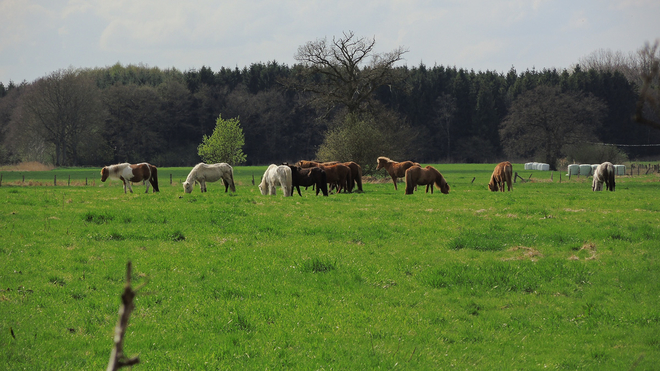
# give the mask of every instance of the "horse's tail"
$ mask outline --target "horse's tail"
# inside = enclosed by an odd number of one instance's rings
[[[509,191],[512,191],[512,175],[513,177],[512,165],[509,163],[508,162],[505,168],[505,175],[506,181],[508,188]]]
[[[362,186],[362,169],[360,165],[358,164],[356,165],[358,170],[357,172],[357,176],[355,180],[357,184],[358,190],[358,191],[362,192],[363,191]]]
[[[233,167],[229,166],[230,186],[230,188],[232,192],[236,192],[236,190],[234,180],[233,171]]]
[[[326,172],[325,171],[321,169],[321,173],[320,171],[321,176],[321,180],[317,185],[317,189],[319,189],[322,191],[323,195],[324,196],[328,196],[327,176]]]
[[[614,191],[615,189],[615,173],[613,165],[609,165],[607,169],[608,170],[609,188],[610,191]]]
[[[405,173],[405,180],[406,186],[405,193],[406,195],[411,194],[413,194],[415,185],[415,182],[412,175],[413,173],[409,168]]]
[[[151,176],[149,180],[153,188],[153,192],[159,192],[158,180],[157,173],[157,167],[153,165],[148,164],[147,166],[149,166],[151,172]]]

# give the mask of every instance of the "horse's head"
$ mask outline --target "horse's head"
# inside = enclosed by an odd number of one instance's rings
[[[194,183],[193,183],[186,181],[182,183],[184,184],[183,185],[184,193],[190,193],[192,192],[194,187]]]
[[[104,182],[106,181],[109,176],[110,173],[108,168],[107,167],[103,167],[100,173],[101,173],[101,181]]]
[[[384,167],[388,162],[389,159],[385,157],[378,157],[377,160],[378,164],[376,169],[377,171]]]
[[[498,191],[498,186],[496,182],[492,179],[491,180],[488,184],[488,186],[489,190],[494,192]]]
[[[265,186],[263,182],[258,185],[258,189],[259,188],[261,194],[265,196],[266,194],[267,196],[267,186]]]

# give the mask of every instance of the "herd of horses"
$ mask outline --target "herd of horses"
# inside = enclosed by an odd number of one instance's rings
[[[286,163],[279,165],[271,164],[265,172],[258,187],[262,195],[275,195],[277,186],[281,188],[285,196],[293,196],[295,189],[301,197],[300,187],[314,187],[317,196],[320,192],[327,197],[330,191],[350,193],[355,189],[362,192],[362,170],[359,164],[352,162],[321,162],[301,160],[294,165]],[[426,193],[433,192],[435,186],[444,194],[449,194],[450,186],[440,172],[432,166],[423,167],[418,163],[410,161],[397,162],[385,157],[378,157],[376,170],[385,169],[392,179],[395,189],[398,190],[397,184],[398,178],[405,178],[405,195],[412,194],[420,186],[426,186]],[[153,192],[159,192],[157,172],[156,166],[146,163],[133,164],[123,163],[104,167],[101,169],[102,183],[110,178],[123,181],[124,193],[133,192],[131,182],[143,182],[147,184],[145,193],[149,192],[149,185],[153,186]],[[207,192],[206,183],[222,180],[225,186],[225,192],[236,191],[233,175],[233,169],[229,164],[223,163],[211,164],[199,163],[192,169],[183,185],[184,193],[191,193],[198,182],[201,192]],[[495,167],[488,184],[488,190],[495,192],[512,191],[512,164],[506,160]],[[615,191],[615,170],[612,163],[604,162],[594,170],[592,191],[601,191],[604,183],[608,190]]]

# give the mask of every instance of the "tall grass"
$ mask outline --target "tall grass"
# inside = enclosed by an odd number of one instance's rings
[[[184,194],[178,182],[169,187],[169,169],[161,170],[161,193],[144,195],[142,186],[135,186],[135,194],[125,195],[119,182],[82,186],[1,186],[0,194],[0,369],[98,369],[107,365],[127,259],[133,261],[133,284],[142,285],[124,343],[126,355],[140,354],[141,364],[134,369],[363,369],[386,368],[431,369],[654,369],[660,362],[660,270],[659,266],[660,224],[657,175],[618,178],[616,192],[591,192],[590,179],[550,180],[550,173],[528,171],[521,175],[530,182],[515,184],[513,193],[490,193],[485,186],[494,165],[437,165],[452,187],[450,194],[426,194],[421,190],[407,197],[386,180],[364,185],[365,192],[316,197],[310,189],[302,197],[262,196],[252,183],[266,168],[236,168],[237,193],[225,193],[221,183],[210,183],[208,193]],[[174,173],[185,179],[188,169],[170,169]]]

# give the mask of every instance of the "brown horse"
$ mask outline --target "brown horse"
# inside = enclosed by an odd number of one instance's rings
[[[488,184],[488,188],[492,191],[495,192],[499,190],[503,193],[505,191],[504,186],[506,182],[508,189],[508,191],[512,191],[512,164],[507,161],[506,162],[502,162],[497,165],[496,166],[491,176],[490,181]]]
[[[300,166],[288,165],[291,169],[292,175],[292,183],[291,196],[293,196],[294,189],[296,189],[301,197],[300,186],[308,187],[309,186],[316,186],[316,195],[318,196],[320,190],[323,194],[323,196],[328,196],[327,181],[326,171],[318,167],[306,168],[301,168]]]
[[[345,162],[341,163],[337,161],[321,162],[313,161],[301,160],[296,164],[302,168],[306,168],[326,166],[340,164],[347,166],[351,172],[351,180],[349,185],[345,188],[348,192],[352,192],[354,185],[357,184],[358,191],[362,192],[362,169],[360,165],[354,162]],[[334,183],[333,186],[337,186]]]
[[[133,193],[131,182],[148,181],[145,193],[148,193],[150,183],[153,187],[153,192],[159,192],[156,166],[146,163],[134,164],[122,163],[120,164],[112,165],[103,167],[101,171],[101,181],[104,182],[109,178],[121,180],[123,182],[124,192],[126,193],[127,186],[131,193]]]
[[[350,192],[350,187],[353,183],[351,172],[351,170],[348,166],[341,164],[335,164],[331,165],[322,165],[318,166],[326,172],[327,182],[331,185],[330,190],[335,186],[339,194],[343,189],[345,193],[346,192]]]
[[[450,187],[440,172],[431,166],[427,166],[423,168],[419,166],[412,166],[406,170],[405,174],[406,188],[405,194],[413,194],[416,185],[427,185],[427,193],[430,185],[431,192],[433,195],[433,184],[435,184],[443,194],[448,194],[450,190]]]
[[[376,170],[379,170],[384,167],[392,178],[396,190],[398,190],[397,185],[397,178],[401,178],[405,177],[406,170],[414,165],[419,166],[419,163],[414,162],[410,161],[399,162],[393,161],[386,157],[381,156],[377,158],[378,165]]]

